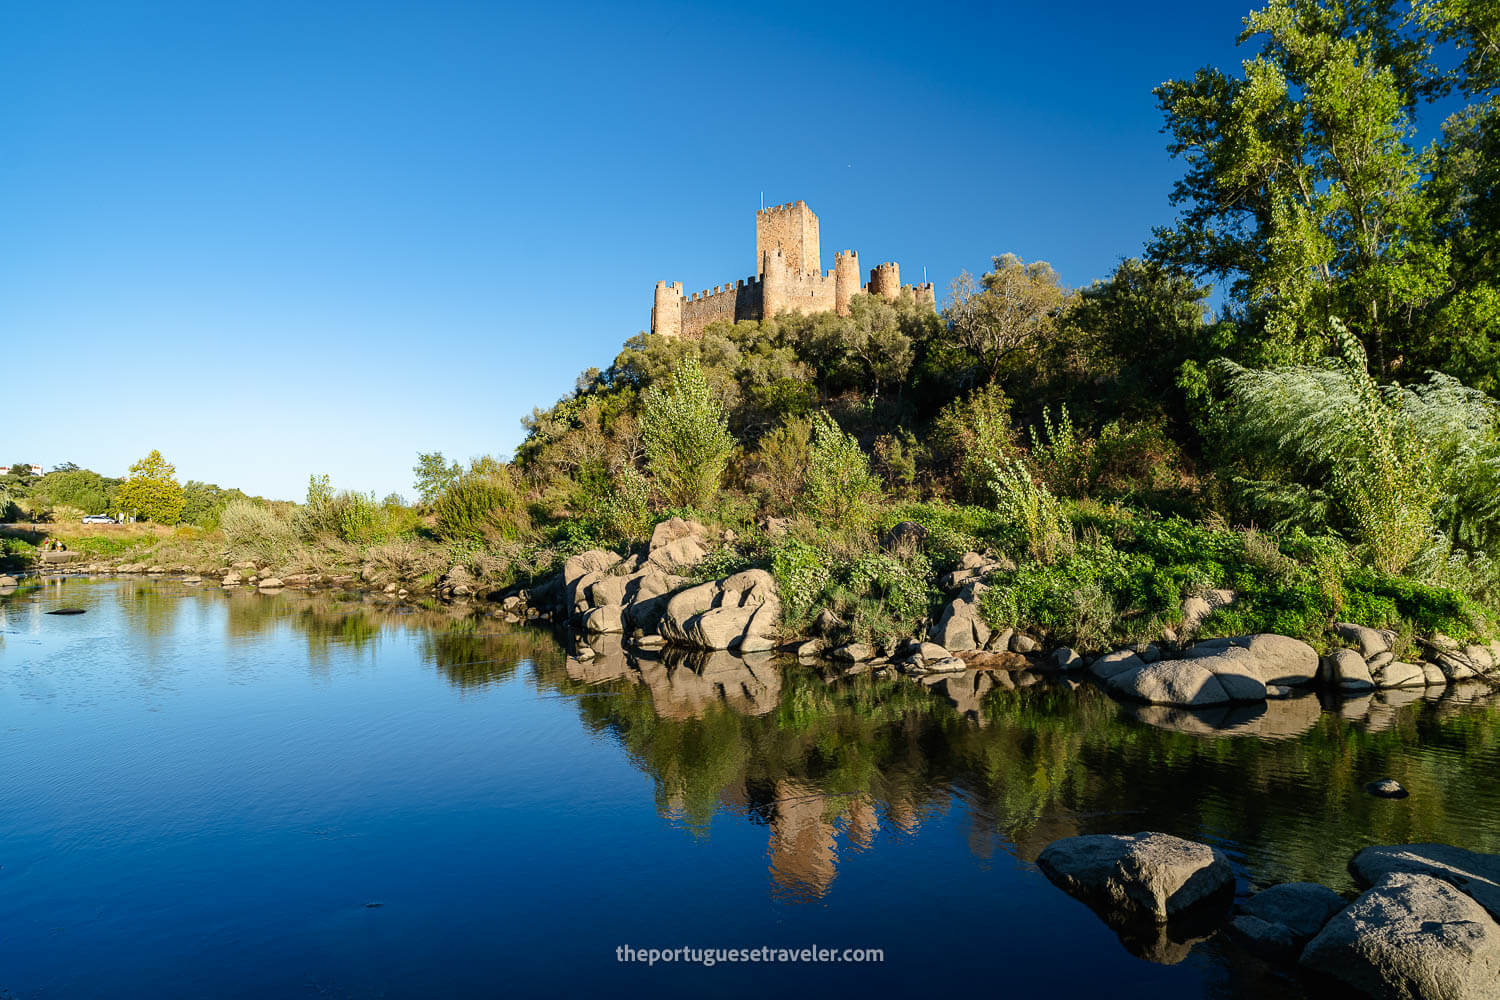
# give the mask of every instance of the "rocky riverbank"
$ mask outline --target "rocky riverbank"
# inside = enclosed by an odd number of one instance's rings
[[[1377,692],[1414,692],[1425,697],[1476,684],[1491,688],[1500,677],[1500,643],[1464,644],[1439,634],[1404,641],[1394,633],[1353,623],[1337,623],[1324,638],[1324,653],[1302,640],[1270,633],[1195,640],[1199,626],[1215,608],[1234,605],[1233,591],[1211,590],[1183,601],[1181,623],[1152,641],[1115,649],[1049,648],[1042,636],[988,626],[979,607],[992,575],[1015,569],[1005,557],[969,551],[940,582],[947,599],[922,633],[883,645],[835,640],[844,625],[825,610],[802,636],[787,633],[775,580],[764,569],[749,569],[707,580],[700,570],[715,548],[729,541],[696,522],[673,518],[656,525],[648,545],[634,555],[595,549],[568,557],[560,571],[528,588],[490,592],[459,565],[421,579],[404,579],[370,564],[346,573],[281,573],[249,559],[211,568],[86,560],[80,553],[50,553],[58,571],[176,576],[187,582],[264,590],[333,588],[366,591],[387,602],[430,600],[482,608],[510,622],[542,618],[586,637],[618,636],[624,649],[679,648],[747,654],[778,651],[827,666],[829,676],[901,676],[946,690],[956,705],[974,705],[989,690],[1041,675],[1090,680],[1124,702],[1146,706],[1145,714],[1190,713],[1297,700],[1312,691],[1353,700]],[[886,546],[898,546],[920,526],[902,522],[887,535]]]
[[[1223,933],[1236,946],[1274,965],[1293,966],[1322,983],[1336,983],[1370,997],[1434,1000],[1494,1000],[1500,990],[1500,857],[1440,844],[1415,844],[1364,848],[1349,863],[1350,872],[1364,891],[1351,900],[1316,882],[1272,885],[1235,903],[1236,876],[1225,854],[1216,848],[1161,833],[1086,835],[1057,840],[1042,851],[1036,863],[1051,881],[1095,910],[1134,954],[1169,965],[1182,960],[1197,942]]]

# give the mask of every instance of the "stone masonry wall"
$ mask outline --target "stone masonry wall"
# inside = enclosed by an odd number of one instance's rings
[[[758,211],[756,219],[756,273],[761,274],[766,253],[781,250],[790,271],[794,274],[803,271],[815,272],[821,270],[818,220],[804,202],[800,201]]]

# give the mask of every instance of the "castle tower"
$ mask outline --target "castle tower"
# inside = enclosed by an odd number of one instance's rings
[[[669,284],[664,281],[657,281],[651,319],[651,332],[667,336],[680,336],[682,331],[682,286],[680,282]]]
[[[852,250],[835,252],[835,310],[837,314],[847,316],[850,312],[850,301],[853,295],[863,291],[860,281],[860,269],[857,251]]]
[[[762,276],[762,319],[769,319],[786,310],[788,305],[789,266],[782,250],[772,250],[765,253],[760,262],[759,269]]]
[[[894,262],[885,262],[871,270],[868,291],[872,294],[879,295],[889,301],[894,301],[900,293],[899,266]]]
[[[779,250],[783,255],[789,272],[793,274],[821,272],[821,263],[818,218],[802,200],[758,211],[756,218],[756,245],[757,267],[762,267],[768,253]]]

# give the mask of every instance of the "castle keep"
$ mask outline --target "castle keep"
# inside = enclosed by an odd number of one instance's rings
[[[858,254],[852,250],[836,252],[833,271],[821,270],[819,219],[801,200],[756,212],[756,275],[685,297],[681,283],[657,282],[651,320],[651,332],[671,336],[698,337],[711,322],[767,319],[781,314],[831,312],[848,316],[851,297],[862,291],[893,301],[902,296],[936,309],[932,283],[901,286],[897,263],[885,262],[870,270],[868,283],[861,283]]]

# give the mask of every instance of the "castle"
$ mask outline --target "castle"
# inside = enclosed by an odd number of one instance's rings
[[[851,297],[863,291],[893,301],[902,296],[936,309],[932,283],[901,286],[897,263],[884,262],[871,270],[869,282],[861,284],[858,254],[852,250],[836,252],[834,270],[825,272],[821,268],[818,218],[801,200],[756,212],[756,275],[684,297],[681,283],[657,282],[650,331],[661,335],[698,337],[711,322],[768,319],[781,314],[830,312],[848,316]]]

